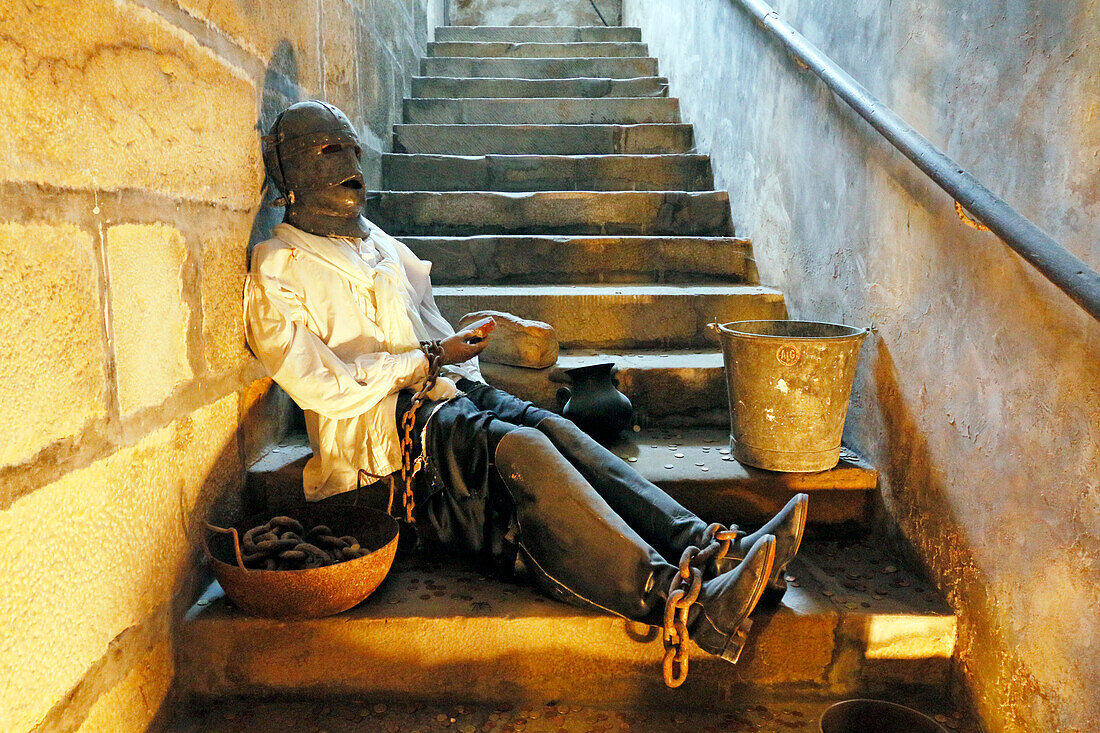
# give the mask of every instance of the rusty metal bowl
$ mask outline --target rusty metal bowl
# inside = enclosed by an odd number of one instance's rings
[[[243,520],[230,529],[221,531],[211,526],[204,539],[204,549],[215,575],[228,597],[240,608],[251,615],[288,620],[324,617],[344,611],[363,601],[379,586],[391,567],[397,550],[399,528],[395,519],[384,511],[354,506],[307,506],[285,513],[307,526],[326,524],[339,536],[350,535],[356,538],[362,548],[371,550],[366,556],[318,568],[295,570],[255,570],[245,568],[238,555],[240,537],[246,530],[269,521],[270,515],[256,515]]]
[[[945,729],[933,720],[913,709],[899,704],[873,699],[850,699],[835,704],[829,707],[819,720],[822,733],[947,733]]]

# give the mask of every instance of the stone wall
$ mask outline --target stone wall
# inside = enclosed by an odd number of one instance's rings
[[[430,30],[443,22],[443,0],[13,0],[0,7],[0,283],[6,298],[0,317],[0,434],[0,538],[9,549],[0,586],[0,679],[0,731],[142,731],[153,721],[172,684],[174,624],[194,594],[200,528],[211,511],[220,522],[234,512],[245,466],[285,428],[286,398],[273,388],[244,345],[240,302],[248,245],[264,238],[280,212],[259,207],[263,177],[258,133],[286,103],[316,96],[343,106],[363,133],[367,181],[378,182],[381,160]]]
[[[845,437],[881,468],[884,505],[961,616],[960,659],[987,724],[995,731],[1100,731],[1099,578],[1097,564],[1100,538],[1100,327],[991,234],[970,230],[956,218],[951,200],[774,44],[730,0],[624,0],[624,24],[639,25],[696,134],[700,149],[712,154],[719,184],[729,190],[738,234],[752,237],[762,280],[785,288],[792,317],[874,325],[876,332],[865,347]],[[1092,0],[1007,0],[1003,2],[778,0],[777,10],[866,86],[995,191],[1095,268],[1100,266],[1100,16]]]

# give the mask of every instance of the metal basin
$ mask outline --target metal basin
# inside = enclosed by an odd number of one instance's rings
[[[391,567],[397,550],[399,528],[397,522],[387,513],[370,508],[349,506],[325,507],[307,505],[286,514],[309,526],[327,524],[338,535],[353,535],[369,553],[363,557],[323,567],[300,570],[256,570],[243,568],[237,563],[233,536],[209,531],[205,538],[204,548],[215,576],[230,599],[240,608],[251,615],[288,620],[323,617],[344,611],[363,601],[379,586]],[[239,536],[249,529],[270,520],[270,515],[254,515],[233,526]]]
[[[884,701],[869,699],[853,699],[837,703],[829,707],[820,720],[821,733],[948,733],[945,729],[932,719],[909,707]]]

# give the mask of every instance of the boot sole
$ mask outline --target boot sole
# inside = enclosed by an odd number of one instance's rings
[[[749,617],[761,598],[768,586],[768,582],[775,559],[775,543],[767,550],[768,556],[766,560],[767,570],[761,574],[753,588],[747,610],[743,618],[731,632],[725,633],[717,629],[704,614],[703,619],[707,622],[693,637],[697,644],[705,650],[715,649],[720,650],[712,653],[732,663],[736,663],[748,639],[748,633],[753,623]]]

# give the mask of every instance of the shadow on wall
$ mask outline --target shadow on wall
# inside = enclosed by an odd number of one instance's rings
[[[279,112],[302,99],[297,57],[291,42],[285,39],[278,43],[267,66],[262,90],[260,115],[255,128],[263,135],[269,129]],[[269,238],[273,227],[282,221],[283,214],[282,209],[271,205],[278,195],[265,176],[261,202],[254,219],[248,242],[248,263],[255,245]]]

